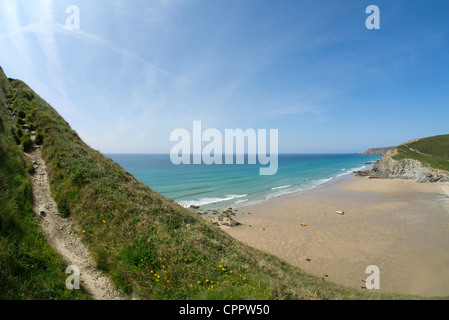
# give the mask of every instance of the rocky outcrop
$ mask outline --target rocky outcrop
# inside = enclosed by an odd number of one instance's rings
[[[390,178],[413,179],[422,182],[449,182],[449,172],[443,170],[435,169],[427,165],[421,163],[420,161],[412,159],[406,159],[396,160],[392,158],[397,153],[397,149],[393,148],[388,151],[373,167],[369,174],[370,178]]]
[[[364,155],[381,156],[382,156],[386,154],[387,151],[393,148],[394,147],[386,147],[382,148],[373,148],[369,149],[366,151],[361,154]]]
[[[227,208],[229,209],[223,209],[222,211],[217,209],[212,209],[200,211],[195,211],[199,214],[208,220],[213,224],[219,226],[236,227],[242,224],[234,219],[239,209]],[[195,209],[191,205],[190,208]]]

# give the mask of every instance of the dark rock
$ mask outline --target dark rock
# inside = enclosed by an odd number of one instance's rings
[[[354,171],[353,173],[357,176],[363,177],[365,176],[369,176],[371,175],[371,171],[369,170],[365,170],[361,171]]]
[[[235,220],[231,219],[230,222],[231,227],[233,227],[241,225],[241,223]]]

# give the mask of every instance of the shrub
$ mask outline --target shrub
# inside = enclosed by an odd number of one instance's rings
[[[41,134],[37,134],[37,135],[35,139],[35,143],[38,145],[42,145],[43,141],[43,135]]]
[[[80,168],[76,168],[73,172],[71,176],[71,177],[76,184],[81,185],[85,183],[86,182],[85,171],[84,169]]]
[[[33,143],[29,136],[25,135],[21,138],[22,147],[25,152],[27,152],[31,150]]]
[[[27,166],[27,172],[32,175],[35,174],[36,171],[34,165],[31,163],[30,162]]]
[[[32,91],[29,89],[22,89],[18,91],[18,94],[16,98],[24,98],[29,101],[32,101],[34,99],[34,95]]]
[[[19,144],[20,146],[21,142],[16,132],[12,127],[10,130],[11,135],[18,146]]]
[[[26,117],[26,113],[25,112],[21,110],[21,111],[18,112],[18,117],[22,119],[25,119]]]
[[[69,205],[67,197],[66,198],[65,194],[57,193],[54,196],[54,200],[56,201],[57,205],[58,211],[61,215],[64,218],[68,218],[70,215]]]

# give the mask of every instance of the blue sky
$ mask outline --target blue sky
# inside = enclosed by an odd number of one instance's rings
[[[104,1],[0,0],[0,63],[8,77],[22,79],[58,111],[90,146],[105,153],[168,153],[174,144],[169,140],[171,131],[179,127],[191,131],[193,120],[201,120],[203,128],[232,129],[279,129],[279,152],[285,153],[363,152],[366,148],[396,145],[415,138],[449,133],[449,2],[445,0],[420,1],[342,0],[198,0]],[[380,8],[381,30],[367,30],[365,8],[372,3]],[[80,30],[68,30],[65,26],[69,4],[80,8]]]

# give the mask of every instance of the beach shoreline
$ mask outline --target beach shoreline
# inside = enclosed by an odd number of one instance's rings
[[[389,293],[402,293],[430,297],[449,296],[449,277],[446,273],[449,263],[449,183],[421,183],[410,180],[388,179],[371,179],[348,174],[314,188],[297,193],[283,195],[257,204],[239,207],[232,217],[241,224],[233,227],[220,225],[222,229],[236,239],[256,248],[277,256],[307,272],[339,284],[359,289],[365,286],[364,280],[369,276],[365,269],[370,265],[378,265],[380,272],[380,292]],[[336,210],[344,210],[344,215],[337,214]]]
[[[219,210],[230,207],[237,208],[244,207],[264,202],[275,197],[303,192],[333,182],[343,176],[351,175],[354,171],[369,170],[379,157],[348,154],[285,154],[280,157],[279,167],[279,173],[274,176],[260,176],[255,166],[225,166],[215,165],[199,167],[194,166],[186,167],[182,181],[173,181],[161,178],[156,175],[152,182],[139,168],[139,161],[134,162],[125,158],[121,160],[127,169],[143,182],[154,187],[156,191],[173,200],[185,208],[195,207],[199,206],[202,211]],[[153,159],[157,165],[162,165],[158,161]],[[175,167],[182,172],[183,167]]]

